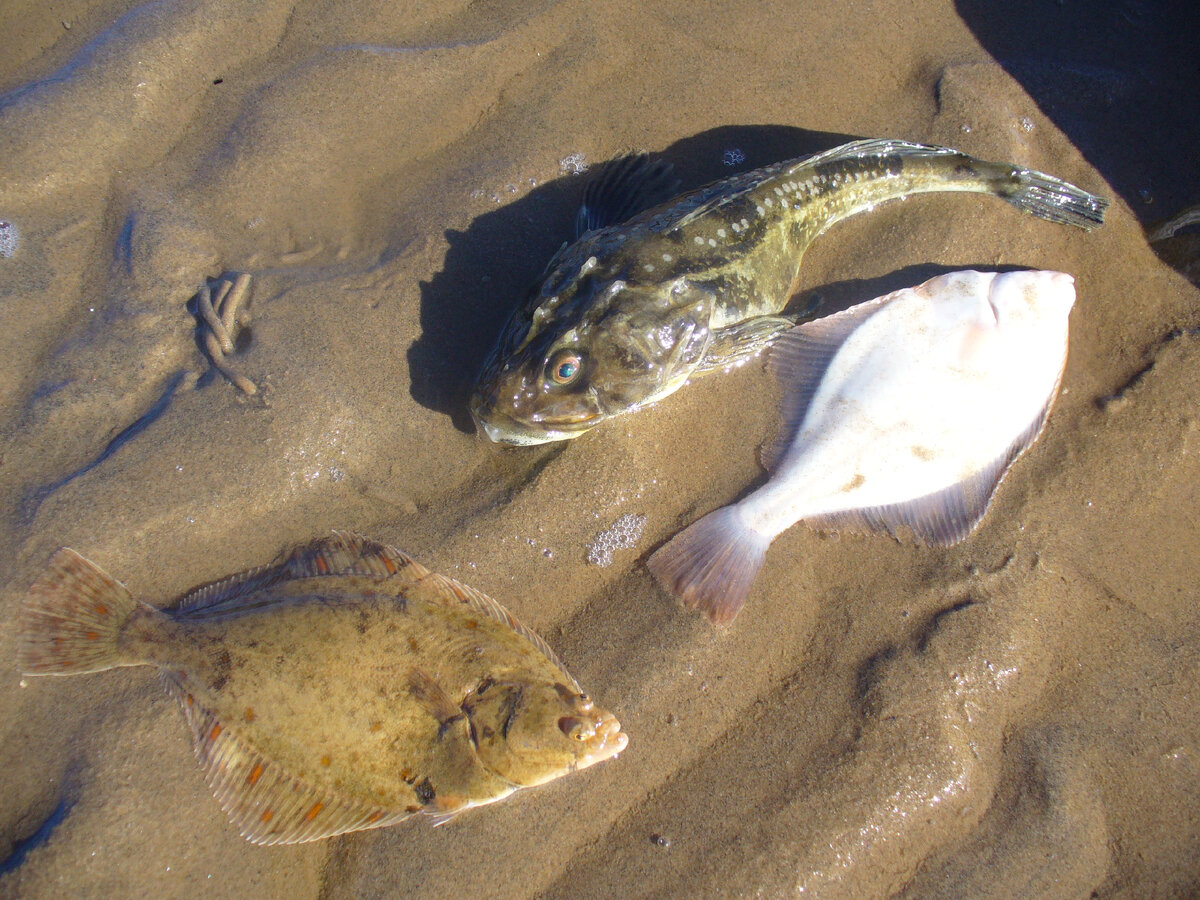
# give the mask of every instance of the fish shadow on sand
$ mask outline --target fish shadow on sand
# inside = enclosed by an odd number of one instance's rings
[[[466,231],[446,231],[449,248],[441,270],[421,286],[421,335],[407,350],[412,396],[420,405],[449,415],[460,432],[475,431],[466,407],[476,376],[511,310],[520,302],[563,242],[572,240],[575,215],[588,182],[599,173],[600,166],[594,166],[584,177],[565,175],[533,189],[529,193],[475,219]],[[724,126],[681,140],[664,149],[650,148],[653,155],[673,162],[682,193],[736,173],[780,161],[813,154],[859,138],[855,136],[780,126]]]
[[[1069,4],[1019,0],[1004,5],[984,0],[955,0],[956,10],[984,47],[1025,90],[1144,222],[1160,219],[1200,200],[1200,183],[1194,165],[1181,162],[1200,158],[1200,81],[1197,77],[1197,35],[1200,31],[1200,6],[1192,0],[1119,0],[1113,3]]]

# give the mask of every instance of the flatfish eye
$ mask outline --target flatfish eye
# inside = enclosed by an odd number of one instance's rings
[[[568,385],[577,379],[582,369],[583,360],[579,354],[573,351],[561,351],[552,356],[547,363],[548,372],[552,381],[559,385]]]
[[[558,719],[558,727],[566,736],[577,742],[583,742],[592,736],[595,732],[594,724],[573,716],[566,716]]]

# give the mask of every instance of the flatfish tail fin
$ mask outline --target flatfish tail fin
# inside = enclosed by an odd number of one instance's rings
[[[19,671],[32,675],[66,675],[94,672],[125,665],[138,665],[142,660],[129,658],[120,648],[118,639],[124,626],[140,608],[151,609],[135,600],[125,586],[73,550],[64,548],[57,552],[43,574],[32,586],[19,615],[19,632],[22,636],[16,653]]]
[[[713,624],[728,626],[738,614],[762,565],[770,539],[747,527],[738,516],[734,507],[724,507],[708,514],[682,531],[650,557],[646,565],[662,587],[679,598],[684,605],[702,611]]]
[[[1103,224],[1105,211],[1108,205],[1107,200],[1050,175],[1019,167],[1013,167],[1011,181],[1007,186],[1001,189],[1001,196],[1011,204],[1034,216],[1054,222],[1091,230]]]

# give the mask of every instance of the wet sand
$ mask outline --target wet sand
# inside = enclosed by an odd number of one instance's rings
[[[148,668],[61,679],[0,678],[0,781],[7,799],[0,835],[0,896],[579,897],[1189,897],[1200,887],[1200,614],[1194,562],[1200,549],[1200,293],[1148,247],[1142,225],[1200,200],[1195,182],[1164,182],[1161,145],[1142,169],[1111,169],[1139,152],[1136,122],[1099,156],[1097,134],[1072,126],[1095,96],[1067,88],[1048,98],[1019,66],[997,63],[988,34],[944,0],[879,3],[851,18],[840,4],[348,3],[215,0],[41,4],[18,0],[0,10],[9,49],[0,67],[0,313],[7,348],[0,361],[1,658],[13,659],[12,611],[55,548],[72,545],[155,605],[338,527],[362,531],[494,596],[547,639],[581,683],[620,718],[632,744],[620,758],[432,829],[421,820],[313,844],[260,849],[241,840],[208,793],[179,714]],[[1090,234],[1021,216],[1001,202],[959,195],[914,197],[836,226],[808,252],[796,309],[817,294],[833,309],[957,268],[1034,267],[1070,271],[1078,288],[1064,388],[1040,440],[1009,473],[979,531],[950,550],[794,527],[775,542],[745,610],[731,629],[716,631],[657,589],[643,561],[683,525],[763,481],[756,448],[770,435],[776,398],[760,364],[698,380],[658,405],[558,446],[501,449],[476,437],[464,408],[471,379],[508,310],[567,236],[585,181],[571,171],[639,146],[671,158],[688,188],[729,173],[727,150],[749,168],[868,136],[932,142],[1050,172],[1112,199],[1106,226]],[[251,325],[229,363],[259,387],[251,398],[210,370],[190,304],[201,284],[226,272],[252,273]],[[626,515],[646,517],[640,537],[601,568],[587,559],[597,537]],[[1081,68],[1074,80],[1126,104],[1121,75]],[[1132,41],[1148,12],[1127,3]],[[1132,186],[1154,174],[1154,207]]]

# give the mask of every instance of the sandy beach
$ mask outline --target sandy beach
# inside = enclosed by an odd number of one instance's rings
[[[1200,201],[1197,11],[1185,3],[1013,4],[912,0],[733,3],[434,2],[13,0],[0,9],[0,293],[0,660],[15,658],[14,611],[55,550],[73,546],[154,606],[338,528],[369,534],[494,597],[545,638],[588,691],[619,717],[631,744],[619,758],[434,827],[421,820],[298,846],[256,847],[240,838],[209,793],[178,710],[148,667],[64,679],[0,676],[0,897],[483,897],[1178,898],[1200,893],[1200,586],[1200,304],[1194,251],[1157,256],[1143,228]],[[501,448],[476,435],[465,405],[473,379],[507,315],[571,231],[590,170],[634,147],[673,161],[684,187],[869,136],[921,141],[1048,172],[1111,200],[1104,227],[1090,233],[1030,218],[989,197],[944,193],[889,204],[831,228],[807,253],[794,308],[838,309],[955,269],[1043,268],[1072,273],[1078,293],[1062,390],[1042,436],[1006,477],[978,531],[952,549],[796,526],[777,539],[741,616],[718,630],[661,591],[644,560],[686,524],[765,481],[757,448],[773,434],[778,392],[761,363],[698,379],[656,405],[560,444]],[[250,321],[226,362],[257,389],[249,396],[212,368],[197,323],[195,295],[207,281],[248,272]]]

